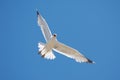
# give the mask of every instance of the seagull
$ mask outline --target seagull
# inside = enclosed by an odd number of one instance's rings
[[[52,60],[56,58],[56,57],[53,53],[53,51],[55,51],[65,56],[73,59],[77,62],[81,62],[79,63],[83,62],[90,63],[94,63],[94,62],[86,57],[77,50],[66,45],[62,43],[57,40],[57,35],[55,34],[52,35],[52,34],[46,21],[45,20],[38,11],[39,10],[37,10],[38,26],[40,26],[41,30],[46,41],[46,44],[41,42],[38,43],[38,46],[39,50],[38,54],[41,54],[42,57],[46,59]]]

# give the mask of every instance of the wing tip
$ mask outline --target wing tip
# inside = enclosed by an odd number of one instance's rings
[[[39,15],[39,11],[37,10],[36,9],[37,17]]]
[[[38,16],[39,14],[38,10],[37,12],[36,10],[37,14]]]
[[[87,63],[89,63],[94,64],[95,62],[87,58]]]

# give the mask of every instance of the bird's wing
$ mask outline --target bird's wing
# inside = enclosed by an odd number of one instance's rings
[[[56,44],[53,50],[55,50],[57,52],[61,53],[63,55],[67,56],[67,57],[75,59],[77,62],[82,62],[93,63],[93,62],[81,54],[79,54],[81,53],[76,50],[70,47],[65,45],[66,44],[59,43],[61,42],[56,41]]]
[[[44,18],[40,15],[38,11],[37,10],[38,23],[38,24],[40,27],[42,31],[44,37],[47,43],[49,41],[52,35],[48,25]]]

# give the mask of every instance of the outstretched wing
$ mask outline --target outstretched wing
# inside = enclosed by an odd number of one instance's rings
[[[67,56],[67,57],[75,59],[77,62],[83,62],[92,63],[94,62],[90,60],[81,54],[79,54],[81,53],[76,50],[61,43],[57,41],[56,42],[56,46],[54,48],[55,51],[61,53],[63,55]]]
[[[38,11],[37,10],[38,23],[38,24],[40,27],[42,31],[44,37],[47,43],[48,40],[49,41],[52,35],[47,23],[44,18],[40,15]]]

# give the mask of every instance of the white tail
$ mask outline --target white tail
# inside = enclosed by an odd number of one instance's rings
[[[56,58],[51,49],[50,51],[46,53],[41,53],[43,52],[40,53],[41,55],[42,56],[47,59],[48,59],[52,60]],[[45,44],[41,42],[39,44],[38,42],[39,53],[45,46]]]

